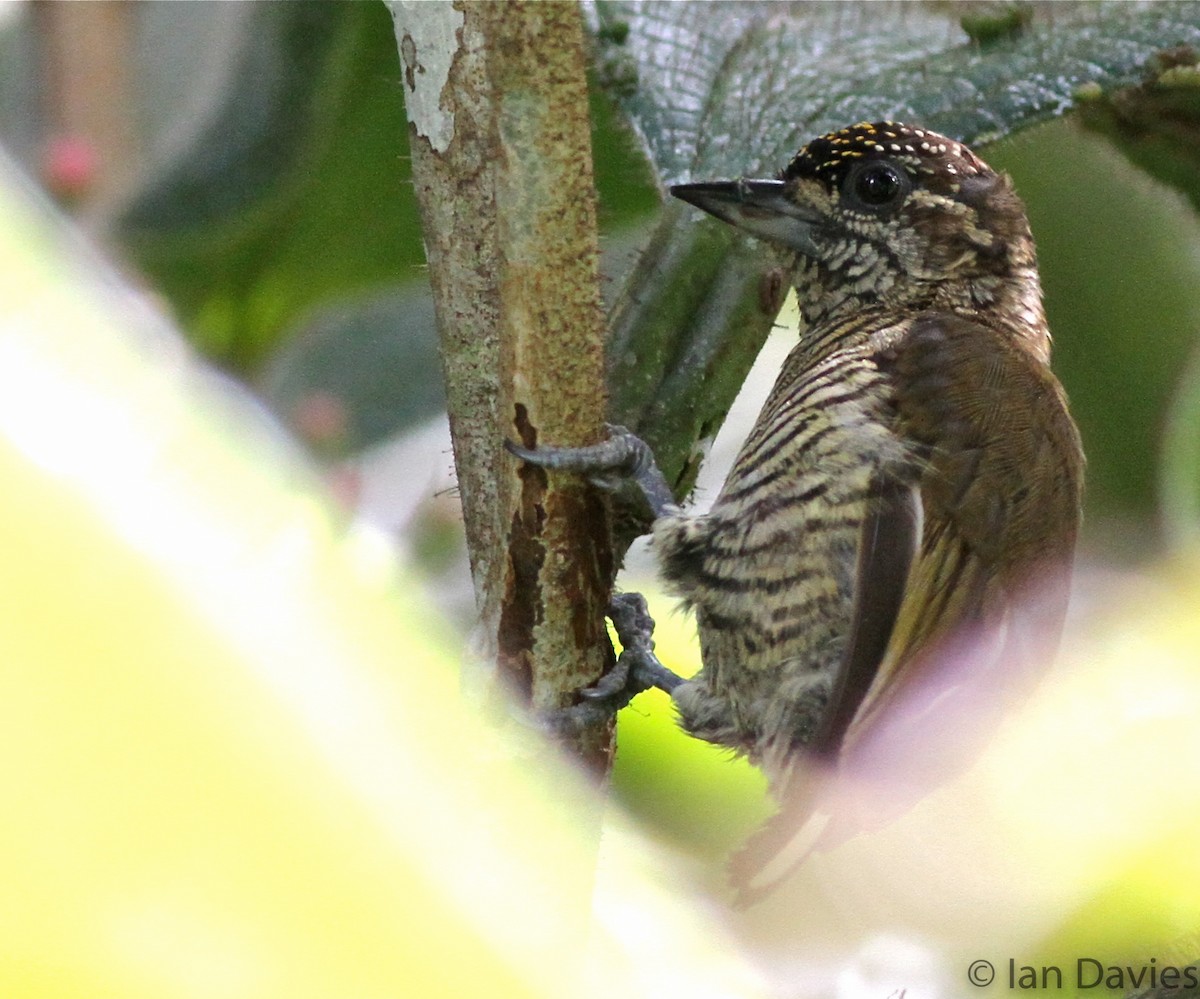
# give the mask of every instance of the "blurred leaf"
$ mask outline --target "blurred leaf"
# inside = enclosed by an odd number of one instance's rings
[[[1195,667],[1200,650],[1200,562],[1193,556],[1141,578],[1127,577],[1093,589],[1068,633],[1061,653],[1027,704],[1011,711],[980,757],[964,772],[891,821],[881,821],[909,791],[909,777],[952,752],[943,725],[919,725],[886,746],[890,755],[875,762],[884,772],[842,764],[826,808],[839,818],[847,814],[864,823],[866,832],[815,854],[772,896],[744,917],[758,947],[777,953],[780,980],[835,967],[838,982],[853,981],[852,972],[880,975],[869,959],[871,942],[886,938],[912,941],[929,954],[939,987],[916,988],[912,979],[861,993],[883,997],[906,985],[919,995],[966,995],[966,971],[974,961],[989,960],[997,974],[991,994],[1007,994],[1008,963],[1061,966],[1068,995],[1094,993],[1072,988],[1076,960],[1087,955],[1105,964],[1185,965],[1200,953],[1200,862],[1194,844],[1200,813],[1200,676]],[[977,684],[974,695],[982,708],[995,697],[991,685]],[[964,671],[953,698],[973,688]],[[833,994],[813,988],[803,994]]]
[[[219,79],[210,96],[215,105],[197,121],[187,155],[177,155],[147,180],[119,219],[123,229],[129,235],[170,233],[181,237],[205,226],[232,219],[269,196],[292,173],[311,140],[309,133],[321,96],[325,68],[336,55],[338,36],[347,29],[314,5],[301,2],[284,11],[241,14],[230,33],[241,50],[229,62],[228,76]]]
[[[357,452],[404,428],[443,412],[446,398],[433,330],[433,302],[426,282],[415,282],[330,305],[288,335],[270,362],[261,384],[272,407],[319,453],[328,456]]]
[[[1154,431],[1163,426],[1157,478],[1162,526],[1169,542],[1179,546],[1194,540],[1200,532],[1200,355],[1200,309],[1164,322],[1173,295],[1150,284],[1161,280],[1161,268],[1182,269],[1196,256],[1197,240],[1178,239],[1178,220],[1143,226],[1171,248],[1152,255],[1161,259],[1147,266],[1147,255],[1125,243],[1123,283],[1143,288],[1144,309],[1129,324],[1156,331],[1153,351],[1116,343],[1110,348],[1136,369],[1160,359],[1168,389],[1155,393]],[[1194,47],[1182,45],[1159,52],[1149,63],[1142,83],[1096,95],[1080,104],[1080,119],[1085,126],[1106,138],[1133,164],[1187,198],[1194,209],[1200,209],[1200,59]],[[1107,229],[1129,233],[1129,227],[1111,216],[1126,200],[1097,197],[1096,201],[1109,205],[1103,222]],[[1149,454],[1144,436],[1134,448],[1122,448],[1126,463],[1142,468]],[[1144,396],[1121,369],[1120,384],[1130,402]],[[1193,303],[1199,274],[1192,273],[1185,294]],[[1192,345],[1187,352],[1174,346],[1180,338]],[[1171,403],[1163,407],[1161,398],[1170,391]],[[1146,269],[1143,277],[1133,272],[1139,267]]]
[[[235,51],[225,56],[226,74],[193,83],[211,89],[195,96],[189,130],[115,220],[116,235],[173,305],[200,347],[223,363],[244,372],[256,371],[282,332],[315,306],[398,281],[422,260],[414,202],[403,194],[400,160],[407,154],[396,53],[386,10],[379,4],[330,4],[307,0],[291,4],[250,4],[243,10],[205,4],[212,16],[241,18],[227,37]]]
[[[1162,187],[1130,165],[1112,145],[1067,119],[1029,130],[988,149],[991,165],[1010,172],[1025,203],[1038,246],[1039,264],[1054,343],[1054,367],[1067,389],[1088,457],[1085,532],[1106,528],[1101,520],[1114,515],[1149,522],[1155,510],[1161,435],[1171,397],[1200,331],[1200,221],[1178,192]],[[1106,543],[1139,558],[1146,556],[1148,537],[1109,525]]]
[[[1184,367],[1168,411],[1164,429],[1160,466],[1159,489],[1163,527],[1169,541],[1178,547],[1195,544],[1200,538],[1200,346],[1193,351]]]
[[[670,863],[631,835],[606,866],[666,948],[647,961],[642,940],[617,918],[590,918],[597,799],[519,726],[483,725],[460,697],[457,640],[422,603],[419,584],[373,536],[352,533],[324,498],[312,469],[244,389],[198,364],[173,330],[80,247],[79,239],[17,195],[8,164],[0,160],[0,546],[0,769],[1,995],[24,999],[112,995],[135,999],[367,996],[539,996],[590,995],[663,995],[650,985],[659,973],[696,998],[760,994],[722,929],[681,892]],[[587,936],[605,959],[579,975]]]

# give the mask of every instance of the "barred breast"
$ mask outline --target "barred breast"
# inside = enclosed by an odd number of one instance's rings
[[[881,464],[911,465],[911,452],[893,430],[894,417],[887,380],[872,360],[880,345],[903,335],[903,325],[881,324],[879,316],[868,313],[811,330],[786,360],[776,383],[709,514],[698,516],[679,514],[657,520],[653,535],[665,578],[695,611],[703,655],[703,670],[674,694],[684,728],[700,738],[740,749],[771,775],[780,772],[797,743],[809,740],[819,724],[849,630],[858,538],[867,509],[869,482]]]

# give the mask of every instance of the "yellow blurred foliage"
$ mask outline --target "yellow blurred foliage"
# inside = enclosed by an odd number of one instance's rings
[[[701,953],[688,943],[720,936],[705,914],[689,912],[686,890],[665,888],[671,864],[625,853],[609,859],[675,946],[650,977],[639,968],[628,928],[592,918],[591,905],[600,803],[529,734],[482,724],[458,695],[458,647],[384,543],[342,522],[297,453],[242,390],[201,367],[160,319],[76,244],[77,238],[15,195],[13,178],[0,169],[0,850],[0,994],[6,999],[360,997],[601,994],[752,994],[752,977],[729,946]],[[584,972],[588,938],[607,959]]]
[[[945,981],[962,986],[967,959],[1067,962],[1086,953],[1114,961],[1200,950],[1200,867],[1193,841],[1200,813],[1200,557],[1184,557],[1151,580],[1113,582],[1077,614],[1058,665],[967,771],[896,818],[815,855],[774,898],[739,917],[686,881],[679,866],[611,812],[599,840],[601,803],[526,733],[482,723],[458,696],[459,637],[450,636],[383,543],[343,523],[298,455],[241,390],[200,367],[158,317],[23,200],[0,170],[0,996],[18,999],[117,996],[127,999],[599,995],[753,996],[764,992],[745,946],[790,995],[832,995],[874,939],[896,934],[920,942]],[[674,815],[676,840],[729,846],[766,813],[760,779],[674,731],[667,702],[632,708],[623,719],[622,793]],[[659,603],[659,647],[671,665],[695,668],[692,622]],[[668,755],[638,759],[638,744],[668,746]],[[937,753],[936,731],[920,745]]]

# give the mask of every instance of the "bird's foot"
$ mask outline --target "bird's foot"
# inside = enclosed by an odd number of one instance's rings
[[[639,490],[654,519],[675,506],[672,490],[657,466],[651,447],[624,427],[608,425],[609,439],[597,444],[579,447],[541,447],[530,449],[505,440],[505,447],[509,452],[526,462],[549,470],[574,472],[583,476],[596,487],[611,493],[618,493],[631,484]]]
[[[592,686],[579,691],[582,702],[544,717],[545,725],[556,731],[573,730],[605,722],[642,692],[653,687],[671,694],[684,680],[662,664],[654,653],[653,631],[654,625],[643,596],[637,593],[615,594],[607,614],[613,623],[623,649],[614,667]]]

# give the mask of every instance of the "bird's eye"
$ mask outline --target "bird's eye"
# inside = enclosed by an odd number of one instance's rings
[[[877,209],[896,204],[909,192],[910,184],[906,173],[893,164],[885,161],[873,161],[856,165],[847,176],[843,188],[843,194],[864,207]]]

